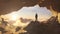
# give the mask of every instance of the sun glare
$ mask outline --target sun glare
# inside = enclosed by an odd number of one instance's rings
[[[19,16],[18,14],[11,14],[11,19],[9,20],[17,20]]]
[[[17,15],[12,15],[12,20],[16,20],[17,19]]]

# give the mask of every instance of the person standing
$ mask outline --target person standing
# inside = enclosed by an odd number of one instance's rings
[[[36,12],[35,18],[36,20],[35,21],[39,20],[38,19],[38,14]]]

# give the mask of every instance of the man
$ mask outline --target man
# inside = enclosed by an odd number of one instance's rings
[[[37,22],[38,19],[38,14],[36,12],[35,18]]]

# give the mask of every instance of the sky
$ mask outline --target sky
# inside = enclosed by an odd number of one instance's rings
[[[37,12],[38,16],[38,20],[40,21],[44,21],[48,19],[52,16],[52,13],[49,11],[51,10],[49,10],[45,7],[41,7],[38,5],[34,5],[36,6],[24,7],[23,7],[17,11],[11,12],[13,13],[6,14],[3,16],[7,17],[8,15],[8,19],[11,20],[22,18],[35,20],[35,15]]]

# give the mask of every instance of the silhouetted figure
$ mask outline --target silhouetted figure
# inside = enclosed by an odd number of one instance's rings
[[[38,14],[36,12],[35,18],[36,20],[35,21],[39,20],[38,19]]]

